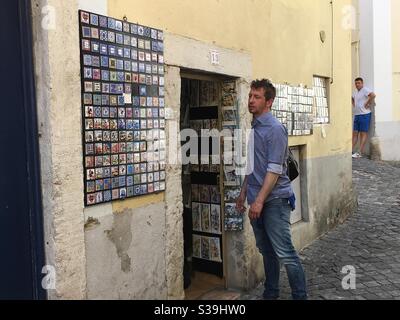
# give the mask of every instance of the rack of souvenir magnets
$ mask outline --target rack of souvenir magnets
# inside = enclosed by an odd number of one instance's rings
[[[324,123],[329,123],[329,112],[327,96],[328,96],[327,92],[326,79],[321,77],[314,77],[314,86],[315,104],[316,106],[314,110],[314,122],[319,124]]]
[[[224,227],[225,231],[243,231],[243,215],[237,211],[235,202],[240,193],[241,183],[241,179],[237,172],[239,168],[237,158],[239,151],[238,145],[234,144],[241,140],[241,137],[238,137],[235,131],[239,129],[238,106],[237,100],[236,83],[233,81],[225,81],[222,85],[222,126],[224,134],[223,135],[223,150],[224,154],[223,159],[224,182],[223,180],[224,200]]]
[[[285,84],[275,84],[277,91],[276,98],[272,107],[272,113],[287,129],[290,136],[312,135],[313,131],[313,125],[314,121],[313,112],[313,103],[314,93],[313,89],[304,88],[300,86],[296,87]]]
[[[85,205],[91,205],[164,191],[165,187],[165,127],[163,31],[79,10],[82,83],[82,100],[84,161]]]
[[[214,274],[223,278],[222,251],[221,204],[220,180],[219,141],[219,91],[219,83],[211,81],[193,80],[190,83],[191,100],[190,103],[190,127],[196,131],[198,139],[198,152],[190,155],[191,162],[190,169],[192,190],[191,191],[193,232],[193,267],[195,270]],[[211,130],[215,130],[214,135]]]

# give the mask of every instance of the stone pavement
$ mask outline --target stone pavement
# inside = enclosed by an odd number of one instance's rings
[[[400,168],[381,162],[376,162],[363,158],[353,160],[353,182],[358,195],[359,206],[357,211],[344,223],[315,241],[301,252],[300,255],[306,274],[310,300],[353,300],[388,299],[400,300]],[[356,273],[356,290],[343,290],[342,285],[342,279],[349,273],[341,274],[343,266],[354,266]],[[281,299],[291,299],[286,272],[282,268],[281,275]],[[257,289],[240,297],[244,300],[258,300],[262,295],[263,287],[261,284]]]

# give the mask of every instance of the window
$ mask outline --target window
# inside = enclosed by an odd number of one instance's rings
[[[329,123],[330,121],[329,114],[328,91],[328,83],[329,79],[324,77],[314,76],[314,96],[315,100],[314,107],[314,123],[318,124]]]

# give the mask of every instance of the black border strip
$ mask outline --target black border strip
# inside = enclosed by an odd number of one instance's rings
[[[26,140],[28,163],[27,161],[28,177],[30,194],[28,195],[30,211],[29,215],[31,227],[31,248],[33,272],[33,299],[39,300],[43,300],[47,299],[47,292],[41,287],[42,276],[41,271],[45,263],[44,235],[43,224],[43,216],[41,186],[40,159],[37,118],[36,97],[33,56],[32,24],[31,15],[31,1],[27,0],[18,0],[19,11],[21,52],[23,88],[24,92],[24,105],[22,106],[24,109],[26,129]]]

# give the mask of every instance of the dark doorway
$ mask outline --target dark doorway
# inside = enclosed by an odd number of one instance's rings
[[[220,130],[220,110],[221,98],[220,93],[221,79],[210,75],[185,74],[181,73],[181,115],[180,130],[191,129],[193,134],[198,133],[186,141],[182,141],[182,146],[194,138],[198,142],[186,153],[181,156],[190,158],[190,163],[182,165],[182,185],[184,208],[183,218],[184,226],[184,286],[186,299],[192,300],[198,299],[208,292],[225,288],[223,252],[223,244],[224,236],[221,215],[221,163],[213,164],[212,157],[220,158],[220,151],[219,138],[205,137],[200,136],[201,130]],[[217,243],[216,250],[220,259],[213,258],[211,251],[211,243]],[[204,140],[208,140],[208,148],[203,149]],[[217,215],[211,214],[218,211]]]
[[[1,148],[0,167],[3,171],[0,180],[0,251],[1,256],[0,271],[0,299],[46,299],[46,293],[41,287],[41,271],[44,264],[44,251],[39,162],[38,137],[33,64],[32,36],[30,0],[2,1],[0,13],[0,40],[1,44],[0,59],[0,84],[2,123],[0,127],[0,150]]]

